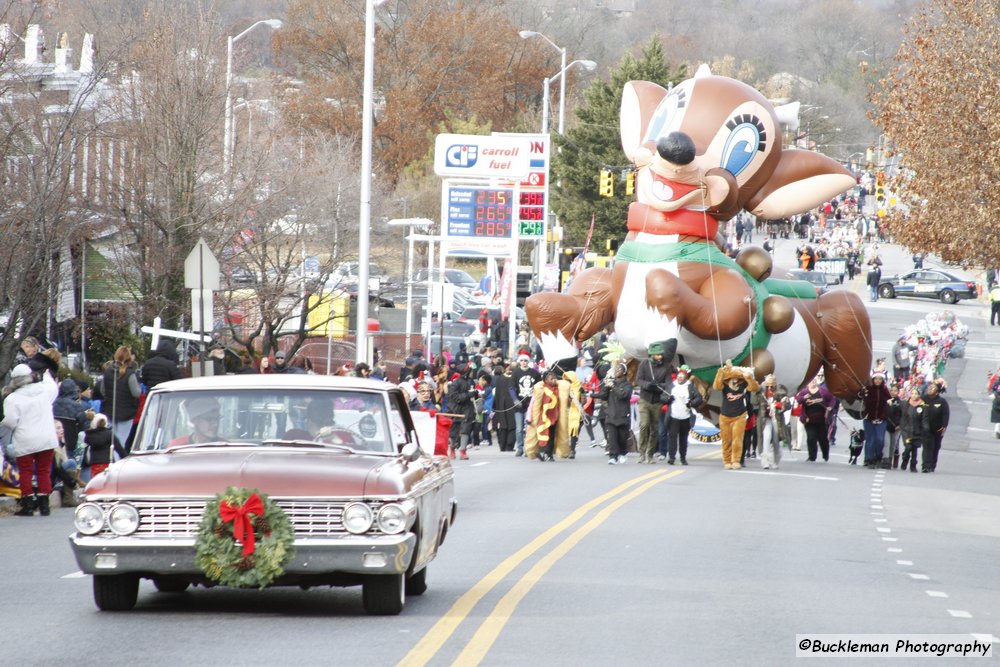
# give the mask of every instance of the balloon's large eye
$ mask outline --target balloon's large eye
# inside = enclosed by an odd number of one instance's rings
[[[742,114],[735,117],[725,124],[731,131],[723,149],[720,166],[726,169],[735,176],[744,170],[753,159],[756,152],[763,152],[766,147],[766,133],[762,123],[757,117],[749,114]]]
[[[681,88],[674,88],[659,104],[650,121],[645,137],[643,142],[655,142],[661,137],[667,134],[678,126],[681,115],[680,111],[686,106],[686,91]]]

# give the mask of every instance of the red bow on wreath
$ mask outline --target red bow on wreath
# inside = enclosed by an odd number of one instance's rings
[[[220,504],[219,513],[222,520],[233,524],[233,534],[235,539],[243,544],[243,557],[255,553],[255,538],[252,521],[249,515],[263,516],[265,509],[262,501],[257,493],[253,493],[242,505],[231,505],[223,500]]]

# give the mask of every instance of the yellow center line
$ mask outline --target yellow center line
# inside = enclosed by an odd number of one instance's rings
[[[516,610],[519,603],[552,567],[584,538],[601,525],[619,508],[663,481],[682,474],[684,470],[675,470],[648,481],[641,486],[622,496],[597,513],[594,517],[579,527],[547,555],[536,563],[499,601],[452,665],[463,667],[478,665],[483,660],[501,632]]]
[[[452,606],[428,631],[407,655],[398,663],[399,667],[421,667],[429,662],[482,598],[486,595],[518,566],[547,544],[578,521],[587,513],[604,502],[634,486],[663,473],[658,471],[643,475],[622,484],[583,505],[534,539],[511,556],[500,563],[455,602]]]

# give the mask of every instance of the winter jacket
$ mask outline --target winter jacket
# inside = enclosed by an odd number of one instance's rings
[[[950,411],[948,402],[939,394],[933,397],[924,393],[923,400],[927,405],[929,415],[928,420],[928,426],[930,431],[935,433],[947,428],[949,423]]]
[[[633,385],[624,377],[615,381],[612,386],[603,384],[597,396],[605,402],[605,422],[610,425],[627,426],[631,424],[631,399],[633,391]]]
[[[163,382],[179,379],[181,377],[178,365],[178,358],[176,350],[173,344],[166,340],[160,340],[156,350],[143,365],[140,372],[142,382],[150,389]]]
[[[89,426],[90,418],[87,413],[88,409],[81,401],[79,395],[79,388],[75,381],[70,378],[61,382],[58,387],[58,396],[54,402],[52,408],[53,414],[56,419],[75,420],[82,426]]]
[[[899,427],[902,417],[902,402],[897,398],[893,399],[890,399],[887,404],[887,432],[895,432]]]
[[[908,440],[915,440],[918,444],[922,444],[924,440],[930,432],[929,413],[927,405],[922,402],[917,406],[914,406],[907,401],[902,403],[902,414],[900,426],[902,441],[905,445]]]
[[[118,440],[114,435],[112,429],[106,427],[102,427],[86,431],[84,440],[87,447],[89,447],[89,465],[102,464],[107,464],[111,463],[111,451],[112,445],[121,459],[127,454]]]
[[[42,373],[42,379],[24,384],[17,382],[21,378],[16,378],[15,383],[20,385],[10,393],[3,402],[4,414],[0,427],[11,430],[11,451],[15,458],[53,449],[57,446],[57,437],[54,424],[53,405],[58,393],[58,386],[48,373]]]
[[[672,387],[671,366],[666,361],[656,362],[650,358],[640,362],[636,375],[636,383],[639,389],[639,396],[641,400],[651,403],[661,404],[665,403]]]
[[[873,382],[865,387],[864,392],[862,418],[869,421],[876,422],[885,421],[888,417],[888,402],[890,398],[889,390],[884,382],[877,384]]]
[[[510,376],[501,373],[494,376],[493,401],[493,425],[499,429],[513,430],[516,424],[515,417],[518,402],[516,386]]]

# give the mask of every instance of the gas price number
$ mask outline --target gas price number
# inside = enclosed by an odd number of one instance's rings
[[[448,190],[448,216],[447,235],[453,237],[492,238],[511,238],[514,215],[514,201],[513,190],[507,189],[468,187],[453,187]]]
[[[521,190],[519,200],[519,235],[541,237],[544,233],[545,203],[546,193],[542,191],[529,191]]]

